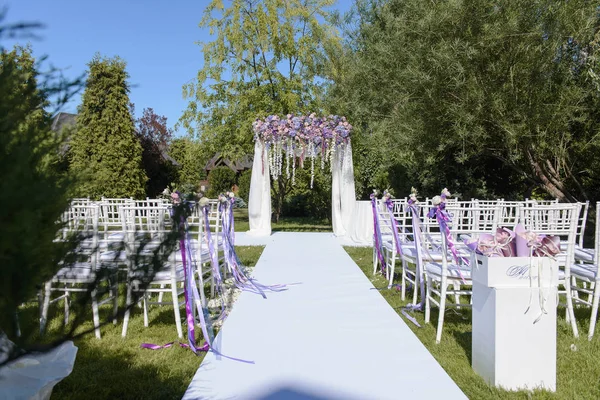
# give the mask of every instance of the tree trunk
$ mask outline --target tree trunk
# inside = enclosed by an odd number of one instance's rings
[[[542,164],[535,160],[529,149],[526,152],[528,160],[536,178],[540,180],[540,186],[548,193],[552,196],[562,201],[576,202],[577,201],[565,188],[563,180],[557,175],[550,177],[549,175],[542,166]]]

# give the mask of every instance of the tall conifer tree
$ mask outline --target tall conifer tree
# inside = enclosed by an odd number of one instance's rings
[[[145,194],[145,183],[147,179],[142,166],[142,148],[135,134],[134,120],[130,112],[128,75],[126,71],[126,63],[120,58],[106,58],[96,55],[88,65],[89,70],[86,87],[77,117],[77,131],[72,140],[72,152],[71,169],[75,171],[85,171],[88,175],[80,186],[80,195],[98,198],[102,196],[109,197],[129,197],[142,198]]]

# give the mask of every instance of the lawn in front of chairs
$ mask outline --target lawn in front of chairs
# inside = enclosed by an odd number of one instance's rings
[[[565,322],[565,307],[560,307],[557,312],[558,321],[557,330],[557,392],[537,391],[530,393],[526,391],[510,392],[491,387],[471,369],[471,308],[459,310],[446,310],[441,344],[435,344],[438,309],[432,307],[431,323],[424,324],[424,313],[413,313],[416,319],[422,327],[420,328],[401,316],[407,324],[445,370],[470,399],[600,399],[600,338],[597,334],[591,342],[587,340],[586,333],[589,326],[590,308],[575,308],[575,313],[580,329],[580,339],[574,339],[570,325]],[[401,301],[400,291],[395,288],[387,289],[387,281],[379,272],[373,277],[373,248],[345,247],[346,251],[371,281],[394,310],[399,314],[408,301]],[[389,357],[402,357],[402,354],[390,354]],[[399,275],[393,282],[400,283]],[[383,337],[369,340],[387,340]],[[397,268],[397,275],[402,272]]]
[[[78,350],[73,372],[53,389],[52,399],[181,399],[206,353],[194,354],[191,350],[179,347],[172,306],[151,306],[149,310],[149,327],[143,327],[143,310],[137,306],[132,309],[130,323],[126,338],[121,338],[122,320],[116,325],[110,324],[101,327],[102,339],[95,339],[93,332],[75,341]],[[63,303],[61,301],[51,306],[48,332],[42,340],[52,340],[62,330],[63,312]],[[238,246],[236,250],[244,266],[254,267],[265,247],[259,246]],[[29,329],[36,329],[39,319],[37,304],[30,304],[20,311],[20,320],[23,327],[27,324]],[[85,323],[77,330],[81,331],[93,328],[91,310],[91,305],[86,312]],[[143,343],[162,345],[175,342],[170,348],[155,350],[144,349],[139,346]],[[100,307],[101,321],[110,318],[111,304]],[[201,346],[204,342],[199,325],[196,329],[197,343]],[[124,286],[120,292],[121,307],[124,302]],[[187,343],[186,325],[184,323],[184,338],[180,342]],[[182,306],[182,318],[186,314]]]
[[[332,232],[332,223],[326,219],[322,219],[307,217],[281,217],[279,222],[271,222],[272,232]],[[234,210],[235,226],[235,232],[244,232],[249,230],[248,208],[242,209],[239,208]]]

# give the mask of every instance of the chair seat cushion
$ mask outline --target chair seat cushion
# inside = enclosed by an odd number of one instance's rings
[[[205,248],[202,248],[199,256],[200,256],[203,262],[204,260],[208,261],[210,258],[209,250]],[[179,263],[183,261],[182,259],[182,255],[180,250],[176,250],[175,253],[175,261]],[[198,259],[198,255],[197,248],[196,246],[192,246],[192,259],[199,261]]]
[[[101,253],[99,257],[99,260],[103,263],[122,262],[126,262],[127,260],[127,255],[125,251],[117,251],[109,250],[111,251],[106,251]]]
[[[170,268],[168,269],[164,269],[156,273],[154,277],[153,281],[167,281],[171,279],[171,272]],[[183,267],[183,265],[177,265],[176,270],[176,281],[182,281],[185,279],[185,275]]]
[[[462,277],[466,280],[471,280],[471,271],[469,267],[463,266],[458,266],[455,264],[447,264],[448,272],[447,277],[451,278],[460,279],[462,273]],[[442,263],[438,262],[430,262],[426,264],[425,268],[428,275],[436,277],[442,277]]]
[[[594,261],[594,250],[592,249],[582,248],[577,246],[575,249],[574,256],[575,254],[575,259],[578,260],[590,263]]]
[[[59,281],[82,281],[89,282],[94,280],[96,275],[94,271],[92,271],[91,263],[77,263],[69,267],[65,267],[59,270],[55,276],[54,275],[54,280]]]
[[[168,266],[155,273],[151,283],[163,282],[167,282],[171,280],[171,268],[172,267]],[[175,280],[179,282],[185,280],[185,274],[183,269],[183,265],[177,264],[175,274],[176,272]],[[129,272],[129,277],[134,279],[137,278],[141,278],[150,273],[145,271],[137,271]]]
[[[591,264],[572,264],[570,270],[572,275],[577,276],[575,277],[586,279],[593,282],[597,279],[598,273],[598,266]]]

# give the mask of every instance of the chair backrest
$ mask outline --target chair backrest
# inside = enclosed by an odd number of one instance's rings
[[[553,235],[559,236],[566,245],[566,251],[562,252],[558,255],[559,264],[565,266],[565,273],[566,277],[570,276],[570,266],[574,261],[574,255],[579,217],[581,207],[581,203],[559,203],[550,205],[537,205],[533,204],[527,207],[520,208],[520,221],[523,225],[526,231],[534,232],[538,234]]]
[[[480,205],[476,203],[470,207],[456,207],[451,204],[445,207],[451,219],[449,226],[454,239],[458,239],[460,235],[475,235],[483,233],[494,233],[499,225],[500,217],[502,209],[500,205],[496,204],[491,205]]]
[[[587,220],[589,208],[589,201],[579,203],[581,207],[578,220],[577,231],[577,243],[582,249],[584,246],[584,241],[585,231]]]
[[[120,228],[122,225],[122,219],[120,213],[121,206],[129,204],[133,205],[133,198],[102,198],[100,202],[100,224],[103,228],[105,232],[115,228]]]
[[[498,222],[499,227],[508,228],[512,230],[518,224],[519,220],[519,212],[520,208],[523,203],[516,201],[510,201],[500,200],[499,205],[501,209]]]
[[[97,232],[99,217],[99,207],[94,204],[88,204],[86,205],[72,205],[68,207],[62,215],[63,229],[64,232],[73,232],[71,233],[80,232]]]
[[[157,243],[163,240],[165,236],[170,230],[167,223],[170,218],[169,210],[166,206],[140,207],[130,204],[125,204],[120,207],[120,212],[122,224],[122,229],[125,234],[126,242],[130,245],[132,249],[136,249],[144,239]]]
[[[87,256],[92,268],[96,270],[96,265],[98,249],[98,234],[99,206],[91,203],[87,205],[81,205],[71,206],[63,213],[61,234],[59,240],[66,240],[70,238],[74,235],[78,235],[78,246],[75,250],[78,256]]]

